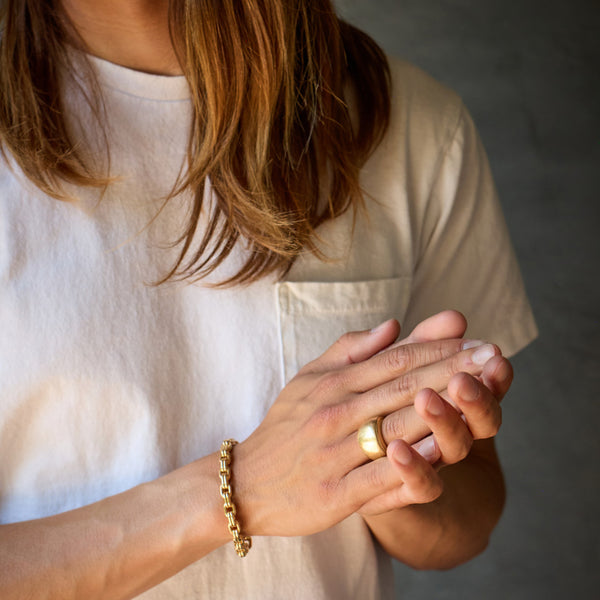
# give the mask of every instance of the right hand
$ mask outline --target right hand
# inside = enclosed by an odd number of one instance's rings
[[[233,481],[238,513],[244,533],[250,535],[308,535],[328,528],[360,509],[372,499],[403,483],[387,457],[371,462],[363,455],[356,438],[357,428],[371,417],[388,414],[387,419],[401,419],[405,408],[411,409],[415,396],[423,387],[443,391],[452,376],[461,371],[479,377],[484,366],[472,363],[471,357],[477,348],[462,350],[461,332],[455,333],[458,338],[421,342],[419,332],[432,323],[430,319],[417,327],[405,341],[390,346],[398,336],[399,326],[396,321],[388,321],[374,331],[346,333],[319,358],[304,366],[282,391],[258,428],[234,450]],[[412,444],[425,435],[423,424],[417,417],[415,439],[405,441]],[[392,425],[385,430],[398,430]],[[492,346],[495,355],[500,351]]]

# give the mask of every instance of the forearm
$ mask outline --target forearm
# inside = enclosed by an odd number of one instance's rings
[[[440,474],[444,484],[444,491],[436,501],[426,504],[413,505],[376,516],[364,517],[370,529],[386,551],[400,561],[418,569],[444,569],[451,568],[468,560],[484,550],[487,545],[489,537],[501,514],[505,497],[504,481],[491,439],[476,442],[469,456],[461,462],[443,469]]]
[[[85,507],[47,518],[0,526],[0,597],[9,600],[24,598],[74,600],[79,598],[88,600],[108,598],[115,600],[130,598],[157,584],[228,541],[228,534],[219,494],[218,457],[211,455],[151,482]]]

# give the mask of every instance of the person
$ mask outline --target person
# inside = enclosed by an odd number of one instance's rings
[[[503,480],[493,441],[501,421],[500,402],[513,380],[508,357],[535,337],[534,324],[483,151],[471,119],[458,97],[411,65],[386,58],[370,38],[338,19],[327,0],[196,0],[6,0],[0,49],[1,222],[0,357],[0,597],[5,598],[362,598],[391,597],[390,555],[416,568],[450,568],[484,550],[505,501]],[[409,335],[399,341],[399,320]]]

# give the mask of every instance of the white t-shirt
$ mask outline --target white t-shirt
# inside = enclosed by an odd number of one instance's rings
[[[407,331],[423,318],[445,308],[458,308],[469,318],[469,336],[495,341],[510,356],[537,334],[483,151],[470,117],[458,97],[409,64],[393,62],[393,112],[389,133],[361,173],[370,219],[359,219],[353,236],[350,212],[320,228],[325,252],[338,260],[321,262],[309,254],[300,258],[282,283],[269,276],[249,286],[219,289],[181,283],[151,286],[173,262],[176,252],[168,247],[187,220],[187,196],[174,199],[156,216],[184,161],[191,110],[187,83],[183,78],[145,75],[93,58],[105,98],[112,172],[117,178],[100,202],[93,190],[77,190],[78,202],[66,203],[49,198],[5,165],[0,165],[0,361],[0,522],[5,523],[46,516],[84,505],[155,478],[216,449],[224,438],[245,439],[257,426],[287,380],[347,330],[369,328],[390,317],[398,318]],[[228,544],[142,596],[147,599],[196,598],[378,599],[390,595],[392,577],[389,561],[377,547],[361,518],[355,515],[329,530],[306,538],[255,538],[252,552],[242,561]],[[89,116],[73,95],[69,109],[72,132],[94,153],[101,147]],[[221,279],[240,265],[244,250],[241,243],[213,279]]]

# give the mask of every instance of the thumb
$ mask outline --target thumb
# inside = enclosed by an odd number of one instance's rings
[[[467,322],[465,317],[459,312],[455,310],[447,310],[436,314],[420,322],[412,331],[407,338],[400,341],[397,345],[402,345],[410,343],[420,343],[447,339],[460,338],[464,335],[467,327]]]
[[[304,374],[323,372],[341,368],[348,365],[366,360],[391,344],[396,340],[400,332],[400,326],[397,320],[393,319],[381,323],[375,329],[345,333],[319,357],[309,363],[299,371]]]

